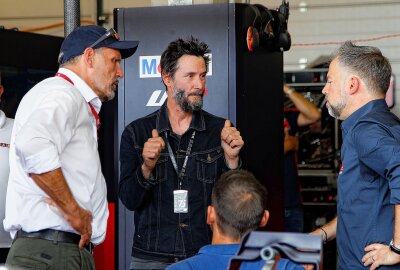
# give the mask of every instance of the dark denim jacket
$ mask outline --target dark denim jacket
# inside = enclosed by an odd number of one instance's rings
[[[159,110],[147,116],[134,121],[125,128],[121,140],[120,157],[121,171],[119,187],[119,196],[124,205],[130,210],[134,211],[135,234],[132,255],[136,257],[161,261],[170,261],[175,258],[182,259],[196,254],[201,247],[210,243],[211,233],[206,222],[206,213],[210,200],[213,184],[223,172],[229,170],[225,163],[220,134],[226,120],[203,111],[195,112],[189,129],[181,137],[173,134],[169,121],[165,103]],[[143,162],[142,153],[144,144],[152,134],[152,129],[156,129],[165,142],[165,133],[169,134],[168,139],[178,164],[179,171],[181,170],[190,138],[194,129],[196,131],[183,182],[182,189],[188,190],[189,204],[189,210],[187,214],[175,214],[173,207],[173,190],[178,189],[178,178],[170,159],[167,146],[163,151],[149,180],[145,179],[141,171],[141,166]]]

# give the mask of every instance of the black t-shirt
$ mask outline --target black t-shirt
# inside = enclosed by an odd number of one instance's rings
[[[295,151],[291,151],[284,155],[284,180],[285,208],[288,208],[300,206],[302,202],[300,190],[300,185],[298,177],[296,157],[297,153]],[[294,135],[297,133],[299,128],[297,124],[297,120],[299,115],[299,111],[290,109],[284,111],[284,116],[287,121],[289,125],[289,134]]]

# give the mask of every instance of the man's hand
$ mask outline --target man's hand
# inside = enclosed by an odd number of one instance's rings
[[[142,166],[142,171],[145,178],[149,178],[152,171],[156,165],[157,161],[159,158],[162,151],[165,147],[165,143],[163,139],[159,135],[156,129],[152,129],[152,137],[148,139],[146,143],[144,145],[143,152],[142,154],[144,162]]]
[[[362,261],[365,267],[370,265],[370,270],[373,270],[378,268],[379,266],[384,265],[390,265],[399,264],[400,262],[400,255],[397,254],[390,250],[390,247],[386,245],[375,243],[376,244],[371,244],[365,247],[364,251],[368,252],[363,256]]]
[[[54,169],[56,170],[41,174],[30,174],[31,177],[35,182],[49,197],[45,200],[49,205],[57,208],[62,215],[71,226],[75,230],[82,236],[79,243],[79,247],[82,248],[90,243],[92,232],[92,214],[88,211],[79,206],[78,202],[75,199],[63,175],[61,168]]]
[[[92,228],[91,223],[93,218],[91,213],[88,211],[78,206],[78,207],[75,212],[65,216],[65,218],[74,229],[80,233],[81,237],[79,244],[79,246],[82,250],[82,248],[90,243],[92,232]]]
[[[81,240],[80,238],[79,246],[82,250],[86,245],[90,244],[92,232],[92,227],[91,223],[93,218],[91,213],[78,205],[76,205],[76,208],[69,213],[64,212],[52,199],[48,198],[47,197],[46,202],[50,205],[57,208],[64,218],[71,226],[75,230],[81,235]]]
[[[239,131],[234,127],[231,126],[231,122],[227,119],[223,128],[221,132],[221,145],[224,151],[225,157],[228,167],[232,169],[236,169],[239,165],[239,153],[244,144],[244,142],[241,136]]]

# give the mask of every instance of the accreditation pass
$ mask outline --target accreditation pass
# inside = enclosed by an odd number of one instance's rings
[[[174,213],[188,213],[188,191],[186,190],[175,190],[173,191],[174,203]]]

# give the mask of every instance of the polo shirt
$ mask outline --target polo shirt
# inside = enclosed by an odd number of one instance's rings
[[[198,254],[192,257],[179,262],[170,266],[165,269],[167,270],[212,270],[216,270],[227,269],[229,262],[230,258],[234,255],[239,248],[239,244],[226,244],[224,245],[207,245],[201,248]],[[300,266],[285,259],[281,259],[278,264],[276,270],[299,270],[304,268]],[[242,262],[240,270],[261,269],[265,263],[264,259],[253,262]]]

